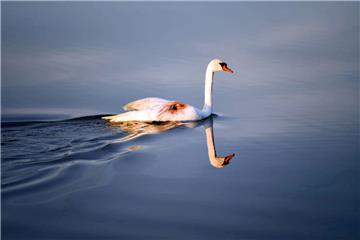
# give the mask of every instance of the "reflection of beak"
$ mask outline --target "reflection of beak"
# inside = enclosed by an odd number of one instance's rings
[[[228,65],[225,65],[221,68],[223,68],[223,71],[231,73],[233,73],[233,70],[228,67],[226,66]]]
[[[227,155],[224,159],[223,166],[226,165],[228,165],[230,161],[235,155],[234,153]]]

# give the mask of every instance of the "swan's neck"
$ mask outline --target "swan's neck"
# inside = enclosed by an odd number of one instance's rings
[[[205,88],[205,99],[203,108],[203,112],[206,112],[209,116],[212,112],[212,95],[213,81],[213,77],[214,73],[211,68],[212,67],[208,67],[206,71]]]

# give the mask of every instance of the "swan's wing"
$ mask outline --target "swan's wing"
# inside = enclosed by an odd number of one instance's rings
[[[147,122],[158,121],[162,122],[171,121],[195,121],[201,119],[201,115],[199,115],[199,110],[187,104],[182,103],[177,101],[170,102],[164,103],[159,103],[153,107],[140,110],[130,111],[116,115],[101,117],[114,123],[117,122],[140,121],[149,121]]]
[[[177,101],[173,101],[160,105],[158,105],[154,110],[155,114],[155,118],[159,121],[195,121],[201,119],[200,110],[197,109],[190,105]]]
[[[134,101],[127,104],[122,108],[126,111],[131,111],[136,110],[136,111],[148,109],[152,108],[155,106],[162,104],[165,104],[172,101],[160,98],[152,97],[148,97],[150,98],[145,98]]]
[[[183,111],[183,109],[184,109],[190,106],[186,104],[178,101],[172,101],[174,102],[169,102],[165,104],[163,104],[158,114],[159,117],[165,114],[176,114]]]

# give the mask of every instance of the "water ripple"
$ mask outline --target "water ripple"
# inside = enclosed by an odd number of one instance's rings
[[[37,190],[50,190],[46,188],[55,188],[59,186],[68,184],[74,186],[79,179],[79,174],[70,174],[77,165],[77,172],[92,166],[107,165],[113,161],[120,159],[125,155],[143,148],[141,146],[129,144],[129,142],[145,134],[141,131],[129,132],[129,126],[122,128],[106,124],[99,116],[91,116],[89,117],[79,118],[62,121],[44,122],[25,122],[3,123],[2,140],[2,153],[3,158],[2,165],[3,172],[2,177],[2,184],[3,192],[10,197],[20,191],[22,196],[28,193],[34,194]],[[53,183],[59,181],[62,183],[56,184]],[[90,186],[92,181],[88,181]]]

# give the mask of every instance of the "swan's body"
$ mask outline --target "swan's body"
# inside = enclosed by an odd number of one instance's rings
[[[209,63],[206,71],[205,88],[205,100],[203,108],[201,110],[190,105],[177,101],[168,100],[154,97],[137,100],[129,103],[124,106],[124,110],[129,112],[116,115],[103,117],[103,119],[109,120],[111,122],[142,121],[197,121],[209,117],[212,113],[212,96],[213,76],[215,72],[219,71],[234,72],[226,66],[228,65],[221,60],[215,59]]]

